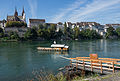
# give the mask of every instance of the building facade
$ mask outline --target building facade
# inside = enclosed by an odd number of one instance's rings
[[[7,20],[6,22],[6,20],[2,20],[1,22],[0,20],[0,26],[3,30],[6,25]]]
[[[63,30],[64,30],[64,24],[62,22],[58,22],[57,25],[56,31],[58,32],[60,29]]]
[[[120,28],[120,24],[106,24],[105,27],[110,28],[108,27],[112,27],[116,30],[119,26]]]
[[[28,27],[32,28],[33,27],[37,27],[41,24],[45,24],[45,19],[29,19],[29,23]]]

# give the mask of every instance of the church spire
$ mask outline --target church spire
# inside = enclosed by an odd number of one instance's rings
[[[22,17],[24,15],[25,11],[24,12],[24,8],[23,6]]]
[[[22,15],[24,23],[25,21],[26,23],[26,18],[25,14],[24,7],[23,8]]]
[[[18,13],[16,8],[15,6],[15,11],[14,16],[18,16]]]

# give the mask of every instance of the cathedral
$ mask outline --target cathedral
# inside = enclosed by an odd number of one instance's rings
[[[18,15],[17,9],[15,7],[15,11],[14,15],[10,16],[7,15],[7,22],[11,21],[15,21],[26,22],[26,18],[24,8],[23,6],[23,10],[21,15]]]

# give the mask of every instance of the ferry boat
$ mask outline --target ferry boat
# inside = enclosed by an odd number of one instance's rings
[[[69,46],[68,46],[64,44],[56,44],[56,41],[53,42],[55,43],[51,45],[51,48],[41,47],[36,48],[39,50],[52,51],[50,50],[59,51],[68,51],[69,50]]]

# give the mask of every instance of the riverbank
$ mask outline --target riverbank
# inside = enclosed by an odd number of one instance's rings
[[[35,42],[39,41],[43,42],[44,41],[88,41],[92,40],[90,41],[101,40],[120,40],[120,39],[83,39],[71,40],[73,39],[69,40],[62,40],[64,39],[60,40],[55,39],[49,40],[36,40],[38,39],[34,40],[15,40],[17,39],[6,40],[0,39],[0,42],[32,42],[37,41]]]
[[[0,42],[18,42],[18,40],[0,40]]]
[[[115,74],[103,75],[95,73],[93,75],[92,71],[90,75],[83,76],[85,75],[81,76],[74,75],[74,77],[71,77],[68,73],[67,75],[63,75],[61,72],[56,75],[51,74],[53,73],[48,74],[48,72],[46,75],[46,72],[38,72],[43,74],[38,74],[34,76],[38,76],[32,79],[28,79],[28,80],[33,81],[39,80],[40,81],[120,81],[120,72],[114,73]]]
[[[117,73],[106,75],[94,77],[92,77],[80,80],[76,80],[77,81],[120,81],[120,72],[117,72]],[[74,80],[74,81],[75,81],[75,80]]]

